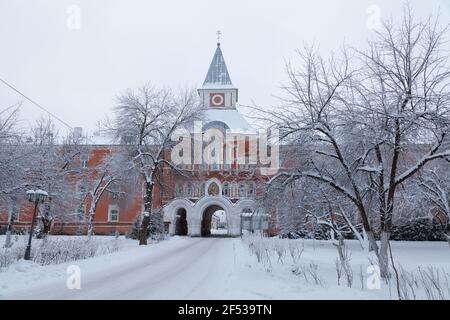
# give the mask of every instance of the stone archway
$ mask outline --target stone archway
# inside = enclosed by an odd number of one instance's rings
[[[202,237],[206,237],[211,236],[212,223],[212,219],[215,212],[220,211],[224,211],[226,215],[226,213],[223,207],[219,205],[215,204],[209,206],[203,211],[201,225],[201,235]]]
[[[177,234],[177,228],[178,214],[183,212],[179,210],[184,210],[186,214],[187,231],[187,235],[191,235],[193,229],[196,229],[191,226],[192,220],[192,211],[193,203],[186,199],[181,198],[177,198],[172,201],[166,205],[163,209],[164,213],[164,221],[169,223],[169,232],[171,236]],[[182,213],[182,219],[184,216]]]
[[[185,208],[179,208],[177,211],[176,215],[175,224],[175,235],[179,235],[184,236],[188,235],[188,227],[187,216],[187,212]]]
[[[216,206],[225,212],[226,222],[226,228],[228,236],[239,236],[241,233],[241,214],[245,208],[255,208],[255,200],[245,199],[241,200],[236,203],[232,203],[227,197],[223,197],[220,191],[218,196],[204,196],[194,203],[187,199],[177,198],[168,203],[164,208],[164,221],[169,223],[169,232],[171,236],[176,234],[177,215],[178,211],[181,208],[186,210],[186,216],[188,232],[188,236],[202,236],[202,222],[205,211],[212,210],[207,208]]]
[[[207,234],[206,229],[210,222],[210,215],[217,211],[224,211],[224,215],[226,219],[226,229],[228,235],[239,235],[239,222],[236,220],[239,219],[239,215],[235,216],[234,206],[232,202],[228,199],[219,195],[220,196],[206,196],[200,199],[195,204],[192,209],[192,231],[190,228],[190,234],[197,236],[202,236],[202,232],[205,236]]]

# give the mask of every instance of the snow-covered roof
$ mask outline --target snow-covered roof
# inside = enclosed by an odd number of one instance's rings
[[[205,120],[208,122],[216,121],[225,123],[232,131],[240,132],[253,131],[254,130],[244,117],[234,108],[220,108],[214,109],[209,107],[205,112]]]
[[[87,143],[93,145],[112,145],[116,144],[110,136],[105,133],[101,131],[94,131],[94,132],[90,134],[88,132],[87,137]]]
[[[211,86],[215,88],[223,88],[224,86],[228,86],[232,87],[232,83],[228,72],[222,52],[220,47],[220,43],[218,43],[214,56],[209,68],[207,75],[203,84],[203,88],[207,88]]]

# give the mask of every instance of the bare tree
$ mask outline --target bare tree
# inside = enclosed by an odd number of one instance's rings
[[[22,164],[26,162],[26,157],[24,157],[22,146],[23,142],[23,133],[18,126],[20,104],[19,104],[8,107],[0,112],[0,199],[4,206],[11,202],[14,195],[19,189],[23,188],[25,184],[24,177],[24,172]]]
[[[448,243],[450,244],[450,176],[447,168],[437,168],[426,171],[425,174],[420,176],[419,181],[419,185],[423,191],[426,199],[431,203],[432,207],[433,218],[443,219],[446,225]]]
[[[176,94],[170,90],[154,88],[148,84],[135,91],[129,90],[119,96],[114,111],[114,119],[106,125],[116,140],[126,145],[129,152],[131,164],[145,183],[145,194],[143,198],[144,208],[141,218],[141,223],[139,237],[139,245],[147,245],[148,230],[153,206],[153,196],[155,183],[162,182],[161,172],[164,166],[176,169],[171,162],[168,151],[174,144],[171,137],[175,130],[188,127],[196,120],[201,118],[202,111],[195,90],[185,89]]]
[[[286,183],[304,176],[319,181],[347,198],[356,208],[369,239],[371,248],[376,253],[383,277],[388,275],[388,249],[398,189],[427,165],[437,159],[444,159],[450,157],[450,147],[448,141],[450,107],[448,90],[449,74],[447,56],[441,48],[447,28],[439,29],[438,20],[414,21],[410,7],[405,7],[403,21],[397,26],[391,21],[386,21],[382,30],[376,33],[367,50],[352,50],[358,59],[351,59],[345,48],[339,60],[334,54],[327,62],[313,49],[306,48],[298,53],[303,64],[297,69],[288,64],[287,71],[290,82],[285,88],[286,96],[282,107],[270,110],[258,108],[261,119],[268,119],[273,126],[279,127],[285,142],[294,141],[310,152],[309,159],[294,171],[281,172],[270,181],[281,179]],[[379,217],[381,240],[381,248],[375,240],[375,228],[369,217],[376,212]]]
[[[54,219],[61,221],[69,220],[73,220],[72,207],[73,203],[76,202],[76,196],[73,190],[71,179],[81,174],[82,170],[78,162],[79,156],[86,147],[82,137],[70,132],[64,137],[60,137],[52,120],[47,117],[40,117],[30,129],[30,134],[26,136],[26,143],[23,149],[31,151],[27,157],[29,162],[26,172],[26,180],[28,188],[36,188],[46,190],[49,194],[48,200],[39,214],[41,232],[44,237],[49,233]]]
[[[125,182],[133,180],[133,175],[126,158],[119,150],[110,150],[109,154],[101,162],[86,173],[88,181],[87,192],[86,191],[85,201],[89,203],[88,216],[88,221],[87,234],[90,238],[93,234],[94,220],[99,202],[107,195],[118,197],[122,196],[124,192],[121,186],[125,186]]]

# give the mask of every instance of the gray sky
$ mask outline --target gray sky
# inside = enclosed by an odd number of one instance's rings
[[[233,84],[240,89],[240,104],[249,105],[252,100],[261,105],[270,105],[277,102],[273,95],[278,94],[280,84],[285,81],[284,62],[294,57],[295,49],[314,41],[324,53],[338,49],[344,41],[355,46],[362,46],[373,31],[367,26],[376,23],[378,15],[400,17],[402,2],[382,0],[314,0],[243,1],[239,0],[169,0],[165,1],[123,0],[0,0],[0,77],[8,81],[72,126],[80,126],[90,131],[95,130],[97,122],[106,116],[114,102],[114,97],[127,88],[134,88],[147,82],[157,85],[175,87],[188,85],[197,86],[202,84],[215,49],[217,29],[222,31],[222,49]],[[411,0],[416,15],[423,16],[441,11],[441,22],[450,23],[450,0]],[[21,98],[0,83],[0,111]],[[26,101],[21,109],[24,126],[43,112]],[[77,7],[80,11],[79,29],[76,17]]]

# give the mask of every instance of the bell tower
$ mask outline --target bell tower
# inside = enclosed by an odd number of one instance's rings
[[[233,86],[225,62],[221,49],[220,38],[221,34],[219,30],[217,33],[218,37],[217,47],[202,87],[197,90],[199,94],[203,105],[206,109],[235,109],[238,98],[238,89]]]

